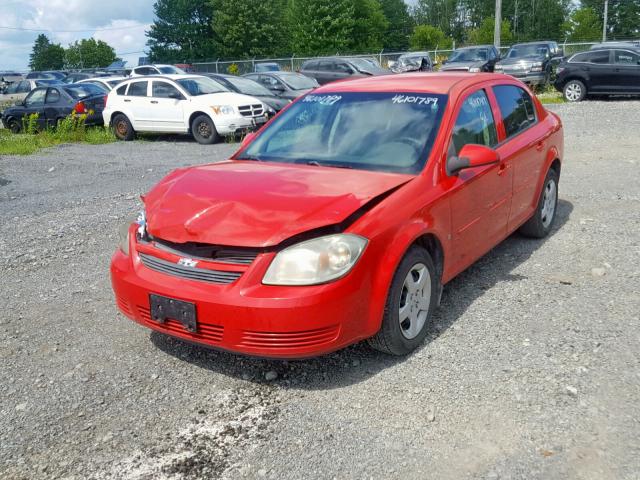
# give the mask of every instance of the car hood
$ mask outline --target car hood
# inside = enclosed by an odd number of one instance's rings
[[[448,62],[442,65],[440,71],[454,70],[468,70],[473,67],[482,68],[486,63],[486,61],[460,61],[458,62]]]
[[[217,93],[195,96],[191,97],[192,101],[209,106],[218,105],[229,105],[235,107],[260,103],[260,101],[254,97],[234,92],[221,92]]]
[[[148,231],[152,236],[175,243],[195,242],[217,245],[248,247],[266,247],[276,245],[293,236],[314,229],[339,224],[374,198],[411,180],[414,176],[408,175],[301,165],[292,165],[246,161],[229,161],[220,163],[175,170],[144,196]]]
[[[543,56],[531,55],[529,56],[513,58],[507,58],[500,60],[499,64],[504,66],[520,64],[527,65],[538,62],[543,62],[547,59]]]
[[[274,110],[279,111],[283,108],[290,103],[288,99],[285,99],[281,97],[273,96],[264,96],[260,95],[255,97],[261,101],[265,104],[273,108]]]

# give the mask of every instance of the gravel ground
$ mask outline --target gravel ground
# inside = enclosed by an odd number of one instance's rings
[[[117,240],[117,226],[138,211],[138,196],[174,167],[224,159],[236,146],[204,147],[189,141],[122,143],[100,146],[59,146],[29,157],[0,157],[0,293],[4,306],[0,314],[0,479],[74,478],[183,479],[207,478],[340,479],[640,479],[640,292],[640,190],[638,186],[640,110],[638,101],[593,102],[553,107],[565,121],[566,145],[557,228],[545,242],[512,236],[447,286],[429,339],[416,353],[405,359],[388,358],[360,344],[320,359],[295,362],[258,360],[207,350],[152,333],[117,314],[109,284],[108,265]]]

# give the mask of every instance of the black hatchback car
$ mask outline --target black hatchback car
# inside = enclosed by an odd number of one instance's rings
[[[575,54],[560,64],[557,69],[557,77],[554,83],[555,88],[563,93],[566,100],[570,102],[575,102],[583,100],[589,95],[640,95],[640,49],[624,48],[605,48]]]
[[[230,91],[248,95],[258,99],[264,103],[274,111],[270,115],[277,113],[292,101],[291,100],[277,96],[274,93],[252,79],[228,74],[210,73],[198,73],[201,75],[206,76],[216,81],[226,88]]]
[[[103,125],[102,111],[104,110],[106,94],[104,90],[94,85],[88,84],[75,84],[71,85],[58,85],[47,87],[40,87],[32,90],[22,103],[4,110],[1,117],[3,125],[14,133],[19,133],[23,126],[23,118],[35,113],[39,114],[37,128],[41,130],[51,126],[55,126],[58,122],[74,112],[78,114],[87,114],[85,125]]]
[[[355,78],[360,78],[369,76],[390,74],[391,72],[382,68],[372,61],[366,58],[353,58],[332,57],[328,58],[320,58],[305,61],[301,67],[300,72],[305,76],[313,78],[321,85],[334,81]]]
[[[270,90],[273,94],[283,98],[292,100],[300,96],[305,94],[314,88],[318,87],[318,83],[313,79],[295,72],[277,71],[270,71],[272,72],[250,73],[243,76],[257,82]]]

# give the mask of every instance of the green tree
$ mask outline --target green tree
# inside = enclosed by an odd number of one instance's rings
[[[351,52],[365,52],[378,51],[382,49],[384,44],[384,36],[389,24],[386,18],[379,0],[353,0],[354,8],[354,27],[351,36],[351,40],[349,48]]]
[[[592,41],[598,39],[602,33],[602,22],[595,11],[589,7],[583,7],[572,12],[568,19],[562,26],[564,33],[566,39],[570,41]]]
[[[469,30],[467,37],[467,42],[472,45],[487,44],[493,44],[494,38],[495,18],[485,18],[479,27]],[[502,20],[501,25],[501,33],[500,37],[501,45],[508,45],[512,43],[513,39],[510,22],[507,20]]]
[[[158,0],[154,3],[155,21],[147,32],[150,61],[158,62],[176,63],[186,61],[194,61],[215,58],[214,37],[212,26],[213,15],[214,11],[209,0]]]
[[[442,31],[445,35],[452,37],[459,41],[463,36],[465,26],[469,23],[467,18],[469,10],[466,4],[466,0],[418,0],[414,10],[415,21],[417,25],[431,25],[436,27]],[[475,0],[477,3],[481,4],[487,0]]]
[[[333,54],[346,51],[352,46],[351,35],[355,24],[354,17],[355,8],[352,0],[289,0],[289,25],[291,37],[291,50],[298,55],[314,55]]]
[[[624,39],[637,38],[640,34],[640,0],[618,0],[609,2],[607,29],[607,39]],[[603,10],[604,2],[601,0],[581,0],[581,7],[590,7],[602,22],[603,17]],[[602,34],[601,30],[595,39],[599,39]]]
[[[115,61],[117,57],[113,48],[105,42],[101,40],[96,40],[93,38],[79,40],[69,45],[65,52],[65,66],[68,68],[89,68],[106,67]]]
[[[445,49],[451,48],[452,44],[452,39],[446,36],[444,32],[440,28],[429,25],[417,25],[414,29],[413,33],[410,38],[410,45],[413,50],[422,50]]]
[[[64,60],[64,49],[58,44],[51,43],[47,36],[41,33],[36,39],[30,57],[29,66],[33,71],[50,70],[58,70],[63,68]]]
[[[233,0],[212,0],[211,4],[215,13],[212,24],[217,54],[223,58],[264,57],[281,55],[288,51],[285,20],[286,0],[245,0],[241,1]]]
[[[407,49],[409,45],[409,37],[411,33],[412,25],[412,21],[407,5],[404,0],[380,0],[383,12],[388,22],[388,27],[384,36],[384,49],[388,51],[402,51]]]

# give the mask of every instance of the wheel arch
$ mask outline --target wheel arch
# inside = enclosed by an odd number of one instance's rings
[[[118,110],[119,111],[114,111],[111,115],[109,119],[109,126],[112,126],[113,120],[117,115],[124,115],[129,121],[133,126],[133,123],[130,116],[125,113],[124,111]]]
[[[201,110],[196,110],[190,114],[188,121],[188,130],[190,133],[192,129],[191,127],[193,122],[198,116],[203,115],[207,116],[213,123],[215,127],[215,122],[211,115]]]

